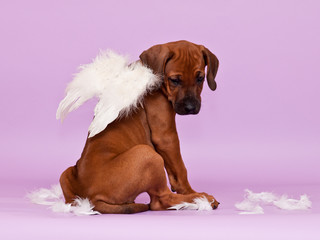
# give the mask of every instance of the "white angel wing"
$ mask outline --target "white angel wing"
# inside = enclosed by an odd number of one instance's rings
[[[128,61],[126,57],[117,54],[109,50],[107,51],[101,51],[99,55],[94,59],[92,63],[80,66],[80,72],[76,74],[72,82],[70,82],[66,89],[66,96],[60,103],[55,117],[63,121],[68,113],[76,109],[89,99],[94,97],[98,97],[99,101],[96,106],[94,112],[95,116],[89,128],[89,137],[92,137],[105,129],[107,125],[116,119],[121,113],[128,113],[139,104],[145,94],[150,91],[160,86],[160,79],[152,73],[152,70],[138,62],[128,65]]]

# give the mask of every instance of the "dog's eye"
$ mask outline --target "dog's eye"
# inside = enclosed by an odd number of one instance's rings
[[[168,78],[171,83],[175,86],[176,86],[180,84],[180,80],[175,78]]]
[[[196,80],[197,82],[198,83],[202,83],[204,81],[204,77],[200,76],[199,77],[198,76]]]

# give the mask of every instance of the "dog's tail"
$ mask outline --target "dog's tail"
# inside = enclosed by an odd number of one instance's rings
[[[94,206],[90,202],[88,199],[77,198],[71,203],[65,203],[63,196],[62,190],[59,184],[53,185],[50,189],[42,188],[38,189],[26,195],[32,203],[49,206],[54,212],[62,212],[66,213],[70,212],[76,215],[86,215],[101,214],[97,211],[93,210]]]

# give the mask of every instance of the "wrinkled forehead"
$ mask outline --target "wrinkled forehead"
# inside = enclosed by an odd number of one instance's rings
[[[187,74],[193,72],[200,71],[204,71],[205,65],[204,59],[202,53],[195,47],[193,48],[178,48],[173,51],[173,55],[171,59],[167,62],[165,69],[165,73],[167,74],[180,73],[185,73]]]

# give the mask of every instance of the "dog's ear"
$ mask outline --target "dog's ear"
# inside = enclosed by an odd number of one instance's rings
[[[166,63],[167,63],[172,56],[173,54],[168,47],[164,44],[159,44],[161,45],[156,45],[146,50],[140,55],[140,59],[142,63],[146,65],[153,70],[154,73],[162,76],[164,73]]]
[[[205,63],[207,66],[207,81],[210,88],[213,92],[216,89],[217,85],[215,81],[215,78],[218,70],[219,62],[216,56],[209,50],[203,46],[202,47],[202,51]]]

